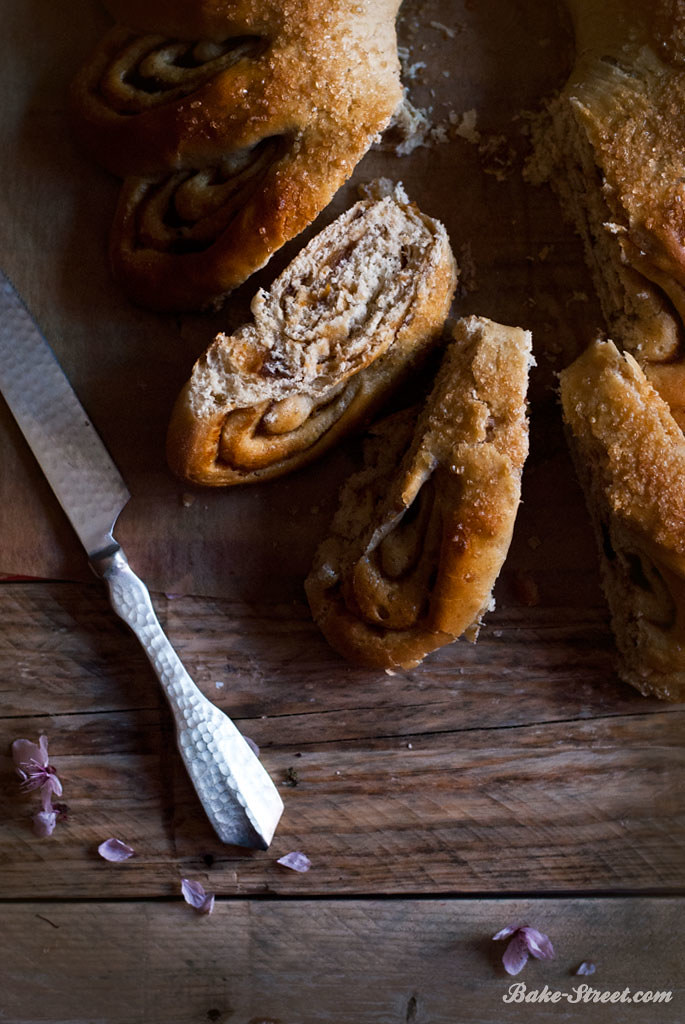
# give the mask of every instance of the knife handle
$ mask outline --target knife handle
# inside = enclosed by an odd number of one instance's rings
[[[221,841],[264,850],[268,847],[283,809],[283,803],[274,784],[261,763],[230,718],[208,700],[190,677],[162,629],[154,611],[147,587],[132,570],[122,549],[117,547],[92,561],[93,570],[106,582],[112,607],[138,638],[165,692],[175,721],[180,752],[196,791]]]

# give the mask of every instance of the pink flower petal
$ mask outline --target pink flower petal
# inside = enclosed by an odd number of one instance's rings
[[[311,863],[309,859],[304,853],[297,851],[293,851],[283,856],[277,860],[278,864],[297,872],[303,873],[309,870]]]
[[[16,768],[20,769],[25,765],[33,762],[42,767],[46,768],[48,763],[47,746],[47,738],[42,734],[38,744],[26,739],[17,739],[12,744],[12,757]]]
[[[98,847],[98,852],[103,859],[112,862],[122,862],[130,858],[135,853],[134,849],[120,840],[115,838],[111,838],[101,843]]]
[[[41,786],[41,793],[43,794],[47,793],[49,798],[53,795],[60,797],[63,793],[63,787],[59,778],[55,773],[47,774]]]
[[[576,975],[586,976],[591,975],[595,973],[596,967],[594,963],[586,961],[582,962],[576,971]]]
[[[529,951],[533,956],[539,959],[554,959],[555,955],[551,941],[547,936],[536,929],[529,926],[523,926],[520,930]]]
[[[215,896],[206,892],[206,891],[200,882],[195,881],[183,878],[181,881],[181,890],[185,901],[195,909],[199,914],[210,914],[214,908]]]
[[[521,971],[527,962],[529,957],[529,950],[524,936],[522,935],[521,930],[517,930],[508,945],[502,957],[502,962],[507,973],[511,975],[516,975]]]
[[[499,931],[492,937],[493,941],[502,940],[509,937],[515,933],[518,929],[520,925],[509,925]]]
[[[33,815],[32,818],[34,829],[36,836],[43,838],[50,836],[53,832],[55,828],[57,819],[57,812],[53,810],[44,810]]]

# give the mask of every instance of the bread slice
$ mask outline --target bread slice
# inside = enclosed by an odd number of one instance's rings
[[[373,429],[363,469],[345,483],[329,537],[321,544],[305,585],[313,616],[331,646],[351,661],[364,666],[389,669],[414,667],[430,652],[464,635],[475,641],[483,615],[493,607],[492,590],[509,548],[520,498],[521,472],[527,453],[526,390],[531,356],[530,333],[473,316],[458,322],[426,406],[394,415]]]
[[[216,486],[254,482],[286,473],[313,460],[375,413],[441,335],[456,284],[456,267],[444,226],[412,206],[400,186],[392,195],[360,201],[317,236],[298,255],[267,292],[259,291],[252,303],[254,320],[230,336],[220,334],[196,365],[175,406],[168,432],[168,462],[176,474],[191,482]]]
[[[124,179],[110,238],[110,261],[115,275],[133,302],[159,310],[195,310],[220,306],[228,294],[268,261],[275,251],[306,228],[327,205],[388,122],[402,98],[395,28],[398,0],[351,4],[346,0],[301,0],[296,5],[270,0],[104,0],[117,21],[76,76],[70,95],[75,139],[106,169]]]
[[[673,700],[685,700],[685,470],[685,437],[666,405],[631,354],[621,354],[613,343],[597,341],[561,374],[561,399],[572,451],[597,534],[603,586],[608,601],[619,654],[619,675],[642,692]]]
[[[658,388],[662,365],[681,359],[685,306],[685,122],[682,113],[685,103],[685,48],[674,54],[679,44],[677,4],[664,0],[653,6],[633,0],[566,0],[574,21],[577,60],[567,83],[533,127],[534,155],[527,172],[535,180],[549,180],[559,195],[563,209],[580,234],[611,337],[636,357]]]
[[[563,209],[580,234],[613,343],[595,344],[561,375],[561,395],[570,443],[599,541],[601,571],[619,654],[619,674],[643,693],[673,699],[685,698],[684,603],[685,505],[681,491],[685,458],[685,367],[683,341],[685,306],[685,79],[685,14],[676,0],[658,0],[652,7],[636,0],[566,0],[574,21],[577,60],[567,84],[534,128],[535,155],[528,170],[533,178],[549,180],[559,195]]]

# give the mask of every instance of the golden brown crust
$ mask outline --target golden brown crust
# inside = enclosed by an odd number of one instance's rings
[[[551,103],[549,120],[537,139],[539,164],[550,154],[546,171],[582,237],[611,336],[628,354],[622,357],[613,343],[596,343],[561,375],[562,402],[572,451],[596,529],[602,575],[618,649],[620,675],[642,692],[673,699],[685,698],[685,504],[681,483],[685,466],[685,363],[683,359],[683,317],[685,313],[685,128],[682,115],[685,93],[684,7],[680,0],[660,0],[652,7],[639,0],[610,0],[602,5],[586,0],[567,0],[575,25],[577,54],[574,70],[560,97]]]
[[[394,23],[398,0],[349,4],[342,0],[219,2],[162,4],[144,0],[138,5],[122,1],[109,6],[123,21],[108,34],[73,83],[72,106],[76,134],[93,156],[112,172],[126,178],[112,233],[110,252],[113,269],[134,301],[159,309],[201,308],[216,304],[270,258],[273,252],[311,223],[345,181],[378,132],[386,126],[401,97]]]
[[[169,465],[177,475],[194,483],[217,486],[254,482],[283,474],[310,462],[363,422],[367,422],[439,337],[449,310],[456,282],[455,264],[444,227],[412,206],[400,189],[394,195],[358,203],[315,237],[273,283],[269,293],[258,293],[253,302],[254,323],[243,326],[230,337],[220,334],[196,365],[175,406],[169,427],[167,448]]]
[[[472,316],[458,323],[426,407],[416,416],[415,411],[399,414],[375,428],[365,468],[346,482],[329,536],[321,545],[305,586],[314,618],[332,647],[351,661],[371,667],[391,669],[414,667],[430,652],[466,633],[475,640],[482,616],[491,606],[491,592],[509,547],[520,496],[521,469],[527,453],[526,394],[531,335]]]
[[[643,693],[676,700],[685,699],[685,488],[685,439],[668,408],[629,353],[622,356],[612,342],[596,342],[561,375],[561,398],[576,463],[598,534],[603,583],[610,609],[620,657],[619,673]]]
[[[660,28],[655,25],[652,8],[639,0],[609,0],[599,5],[592,0],[567,0],[576,31],[576,63],[561,95],[550,104],[549,115],[537,133],[537,167],[558,189],[565,209],[586,241],[586,256],[593,273],[611,336],[635,354],[641,364],[676,360],[682,357],[682,319],[685,313],[685,122],[681,114],[685,103],[685,67],[669,58],[655,37],[669,26],[675,31],[683,12],[677,4],[662,1]],[[671,45],[676,46],[677,35],[670,35]]]

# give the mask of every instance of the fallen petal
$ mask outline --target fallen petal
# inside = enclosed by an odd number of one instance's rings
[[[587,961],[582,962],[576,971],[576,975],[586,976],[591,975],[595,973],[596,967],[594,963]]]
[[[103,859],[112,862],[122,862],[130,858],[135,853],[134,849],[120,840],[115,838],[111,838],[101,843],[98,847],[98,852]]]
[[[511,975],[516,975],[521,971],[527,962],[529,957],[529,949],[524,935],[521,930],[517,930],[507,947],[502,958],[502,962],[507,973]]]
[[[304,853],[297,851],[293,851],[283,856],[277,860],[277,863],[292,870],[303,873],[309,870],[311,866],[310,860]]]
[[[529,926],[523,926],[520,930],[529,951],[533,956],[539,959],[554,959],[555,955],[551,941],[547,936],[536,929]]]
[[[499,931],[492,937],[493,941],[502,940],[511,936],[519,929],[519,925],[509,925]]]
[[[43,838],[50,836],[53,832],[55,828],[57,819],[57,812],[53,810],[44,810],[33,815],[32,818],[34,828],[34,832],[38,837]]]
[[[183,878],[181,881],[181,891],[186,902],[196,910],[200,914],[210,914],[214,908],[215,894],[208,894],[200,882],[195,881]]]

